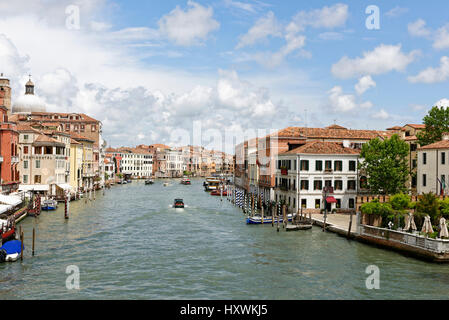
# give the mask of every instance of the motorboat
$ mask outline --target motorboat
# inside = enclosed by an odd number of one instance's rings
[[[210,194],[213,196],[227,196],[227,191],[225,190],[220,190],[222,189],[219,190],[215,189],[217,190],[213,190]]]
[[[170,183],[166,182],[162,185],[165,187],[169,186],[169,184]]]
[[[190,179],[186,178],[183,178],[180,183],[184,185],[191,185],[191,183]]]
[[[152,179],[148,179],[146,180],[145,181],[145,185],[149,185],[154,184],[154,181]]]
[[[0,219],[0,233],[1,237],[0,238],[1,242],[0,243],[2,243],[14,238],[15,234],[15,224],[10,220],[6,220]]]
[[[12,240],[3,244],[0,248],[0,262],[13,262],[18,260],[22,251],[22,243],[20,240]],[[24,245],[23,249],[25,249]]]
[[[262,217],[259,215],[254,215],[256,216],[248,217],[246,223],[249,224],[269,224],[273,222],[273,220],[272,216],[264,216],[262,222]],[[293,215],[289,213],[287,217],[289,222],[291,222],[293,218]],[[281,216],[279,216],[279,223],[282,223],[283,221],[283,217]],[[278,219],[275,215],[274,219],[274,223],[278,223]]]
[[[184,204],[183,199],[176,199],[175,198],[173,207],[176,208],[184,208]]]
[[[43,201],[42,200],[41,210],[56,210],[58,205],[57,201],[53,199],[47,199]]]

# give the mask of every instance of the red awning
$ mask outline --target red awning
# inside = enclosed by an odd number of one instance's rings
[[[329,203],[337,203],[337,200],[332,196],[330,196],[326,198],[326,202]]]

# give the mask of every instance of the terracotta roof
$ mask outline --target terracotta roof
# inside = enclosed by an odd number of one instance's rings
[[[148,147],[156,148],[167,149],[171,149],[171,147],[163,144],[153,144]]]
[[[409,126],[416,129],[425,129],[426,125],[425,127],[425,124],[407,124],[404,126]]]
[[[43,134],[40,134],[35,140],[33,143],[33,145],[44,145],[49,144],[61,146],[65,146],[65,144],[55,139]]]
[[[387,128],[387,130],[402,130],[402,127],[400,126],[394,126],[390,128]]]
[[[346,130],[348,129],[339,125],[333,124],[335,125],[332,125],[325,128],[328,129],[346,129]]]
[[[70,138],[70,143],[73,144],[82,144],[72,138]]]
[[[95,142],[95,141],[88,138],[79,134],[74,132],[70,132],[70,137],[78,141],[82,141],[93,142],[91,143]]]
[[[329,128],[316,128],[294,127],[289,127],[284,129],[283,129],[278,132],[271,135],[271,136],[288,137],[293,137],[313,139],[348,139],[369,140],[374,139],[378,137],[385,138],[390,138],[394,133],[386,131],[370,130],[356,130],[340,128],[341,129]]]
[[[306,154],[342,154],[357,155],[361,152],[355,149],[344,147],[342,143],[330,142],[315,141],[307,143],[293,150],[291,150],[279,155],[285,155]]]
[[[31,127],[30,125],[26,124],[17,124],[17,131],[22,132],[27,132],[40,133],[40,131]]]
[[[419,139],[414,135],[412,136],[408,136],[403,139],[406,141],[416,141]]]
[[[418,149],[419,150],[439,149],[449,149],[449,140],[442,140],[429,145],[427,145]]]

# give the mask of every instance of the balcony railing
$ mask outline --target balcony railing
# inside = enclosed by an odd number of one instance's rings
[[[14,163],[19,163],[19,157],[17,156],[12,156],[11,158],[11,162]]]

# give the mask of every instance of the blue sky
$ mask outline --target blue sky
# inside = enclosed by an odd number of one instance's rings
[[[157,142],[182,143],[175,137],[192,131],[193,122],[201,120],[203,130],[242,130],[305,125],[306,119],[309,126],[326,126],[334,122],[352,128],[384,129],[389,126],[420,122],[430,107],[437,103],[448,104],[449,62],[449,4],[444,1],[378,1],[380,30],[368,30],[364,24],[368,16],[364,11],[373,1],[264,1],[242,0],[190,1],[124,1],[120,0],[34,1],[23,0],[16,3],[0,3],[0,69],[9,74],[16,84],[16,95],[20,94],[28,71],[34,75],[38,94],[47,101],[49,110],[87,112],[103,121],[106,140],[113,145],[132,145]],[[68,31],[66,8],[73,3],[80,9],[80,27]],[[29,29],[35,38],[30,42]],[[38,43],[47,44],[43,49]]]

